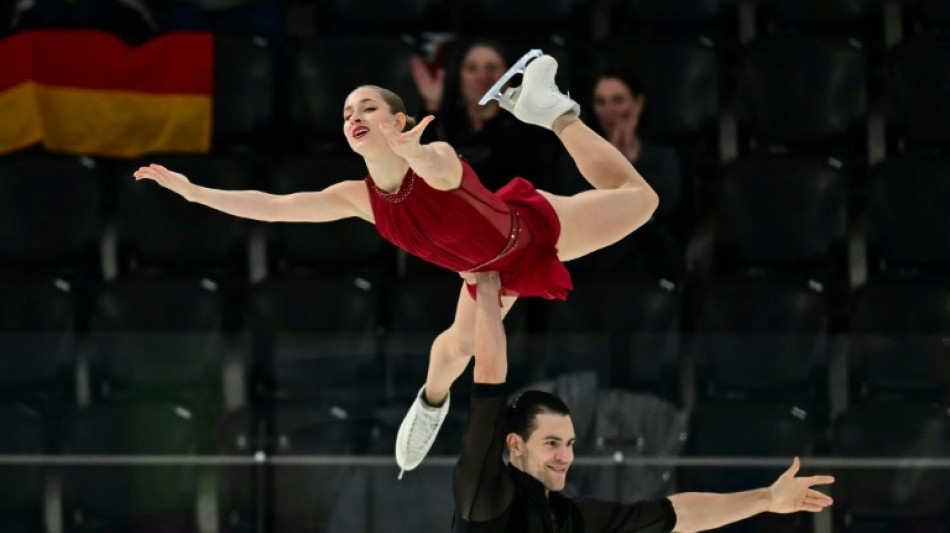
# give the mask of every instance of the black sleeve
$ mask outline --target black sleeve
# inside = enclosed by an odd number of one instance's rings
[[[666,533],[672,531],[676,523],[676,516],[672,504],[669,499],[636,502],[632,504],[625,504],[590,498],[575,498],[574,502],[581,516],[585,531],[636,533]]]
[[[453,485],[456,509],[459,517],[467,522],[480,522],[489,521],[502,515],[513,501],[514,488],[503,461],[505,416],[507,397],[505,384],[485,384],[475,383],[473,389],[470,416],[464,433],[462,450],[456,467]]]

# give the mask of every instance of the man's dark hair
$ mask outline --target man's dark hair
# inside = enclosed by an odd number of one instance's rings
[[[569,416],[571,412],[561,399],[550,393],[534,390],[529,390],[519,394],[508,404],[505,434],[515,433],[527,441],[537,426],[536,419],[537,415],[545,413]]]

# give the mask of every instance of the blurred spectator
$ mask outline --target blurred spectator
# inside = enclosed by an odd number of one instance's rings
[[[596,80],[593,87],[593,110],[596,120],[596,125],[602,135],[627,157],[658,194],[661,201],[655,216],[662,220],[668,218],[680,206],[682,190],[682,165],[677,152],[671,147],[650,142],[641,138],[638,129],[647,100],[641,80],[633,73],[616,70],[603,73]]]
[[[437,116],[427,133],[431,140],[443,140],[452,144],[477,172],[483,184],[490,190],[496,190],[515,176],[524,177],[541,189],[550,189],[557,167],[555,154],[560,148],[555,138],[547,130],[522,123],[506,112],[502,112],[495,100],[482,107],[477,102],[509,67],[507,52],[501,44],[478,38],[459,47],[457,67],[450,63],[448,71],[441,65],[434,69],[420,57],[413,57],[411,64],[412,75],[427,112]]]
[[[595,79],[592,90],[592,109],[595,120],[588,120],[592,126],[632,162],[637,170],[659,195],[660,204],[651,221],[604,253],[605,259],[578,267],[597,271],[606,267],[613,270],[644,272],[659,277],[676,280],[685,278],[684,250],[675,234],[677,211],[682,202],[683,178],[682,162],[674,148],[644,140],[637,131],[647,100],[640,77],[624,69],[606,70]],[[567,158],[562,158],[561,184],[558,192],[562,194],[578,193],[591,187]]]

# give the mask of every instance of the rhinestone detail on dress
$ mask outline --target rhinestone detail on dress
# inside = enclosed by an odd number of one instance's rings
[[[520,216],[516,210],[512,209],[511,214],[512,219],[511,230],[508,241],[501,252],[493,258],[487,261],[483,262],[468,269],[469,272],[477,272],[494,263],[511,253],[516,247],[522,230],[522,226]]]

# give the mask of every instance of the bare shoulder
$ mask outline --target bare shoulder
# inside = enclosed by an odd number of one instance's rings
[[[345,180],[330,186],[323,190],[325,193],[335,195],[349,203],[359,212],[359,216],[364,219],[373,222],[372,208],[366,183],[362,180]]]

